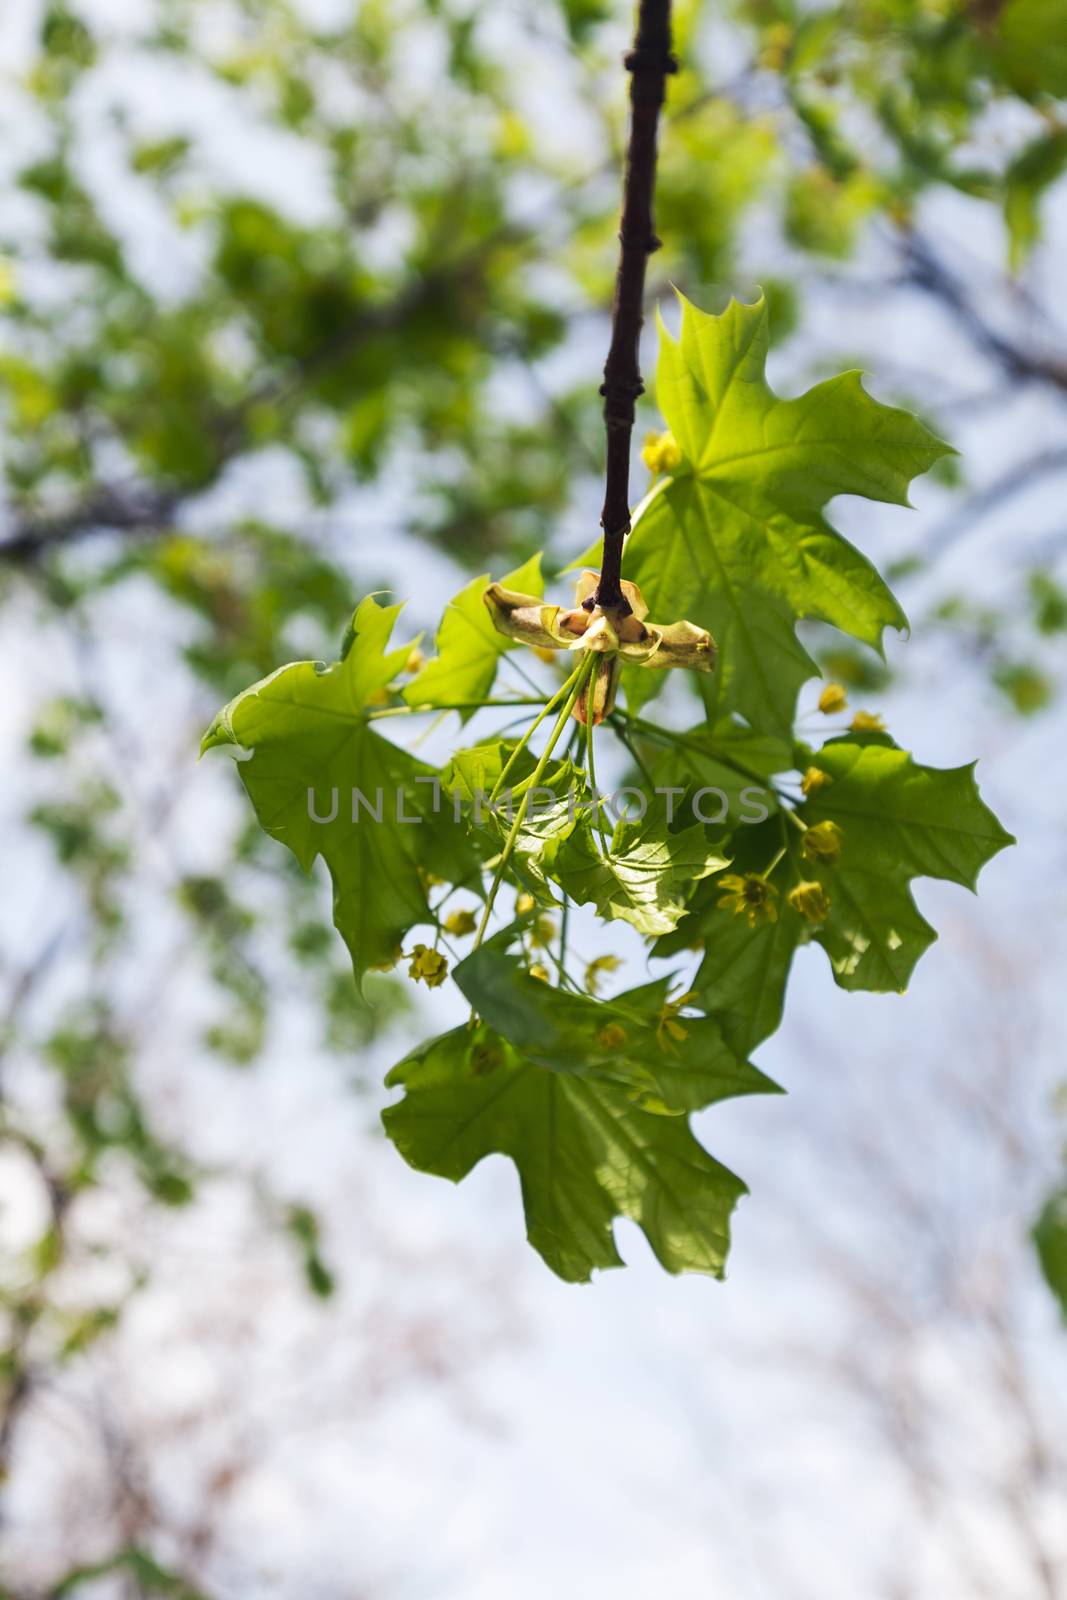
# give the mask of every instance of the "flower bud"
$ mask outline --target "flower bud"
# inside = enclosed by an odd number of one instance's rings
[[[801,780],[801,790],[806,797],[816,794],[824,787],[833,781],[829,774],[817,767],[811,766],[805,770]]]
[[[648,433],[641,454],[643,463],[654,476],[676,471],[682,461],[682,453],[672,433],[668,430],[662,433]]]
[[[836,863],[841,854],[843,835],[841,828],[834,821],[826,820],[804,830],[801,843],[802,853],[806,860],[818,861],[828,865]]]
[[[847,705],[847,694],[845,689],[840,683],[828,683],[819,695],[818,706],[819,711],[826,715],[832,715],[845,709]]]
[[[574,717],[583,725],[588,723],[591,703],[593,726],[598,726],[614,708],[621,671],[620,657],[616,654],[601,656],[597,662],[592,680],[592,688],[588,684],[575,704]]]
[[[829,915],[830,901],[822,884],[816,881],[803,881],[789,891],[787,899],[791,907],[807,920],[814,923],[823,921]]]
[[[448,974],[448,962],[444,955],[420,943],[415,945],[409,961],[409,975],[413,980],[425,982],[431,988],[441,985]]]

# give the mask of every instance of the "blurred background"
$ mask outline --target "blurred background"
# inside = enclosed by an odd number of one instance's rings
[[[224,699],[287,659],[332,656],[358,596],[392,589],[416,632],[474,572],[502,573],[540,547],[562,568],[595,533],[602,455],[597,388],[607,339],[632,15],[624,0],[6,0],[0,12],[0,569],[4,856],[0,914],[0,1593],[14,1600],[67,1596],[250,1600],[703,1596],[732,1600],[1050,1600],[1067,1595],[1067,1182],[1062,1153],[1067,577],[1067,343],[1062,290],[1067,228],[1067,11],[1058,0],[851,0],[841,8],[768,0],[681,0],[661,162],[649,301],[673,318],[671,282],[709,310],[763,286],[773,310],[772,382],[785,393],[853,364],[879,399],[912,406],[961,453],[916,489],[913,512],[839,500],[834,520],[888,571],[914,626],[882,662],[811,629],[821,664],[926,762],[979,761],[984,795],[1021,842],[983,874],[981,899],[926,882],[917,898],[943,932],[906,999],[842,994],[813,946],[800,952],[784,1026],[757,1057],[790,1095],[713,1111],[716,1153],[747,1178],[728,1283],[666,1277],[631,1224],[617,1226],[628,1268],[581,1289],[556,1281],[524,1243],[515,1170],[493,1157],[458,1190],[408,1169],[380,1134],[383,1073],[416,1039],[451,1022],[450,1000],[381,974],[364,1006],[330,922],[328,889],[258,831],[227,761],[195,762],[198,737]]]

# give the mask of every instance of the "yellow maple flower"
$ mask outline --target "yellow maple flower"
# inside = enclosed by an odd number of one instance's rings
[[[596,1036],[598,1042],[603,1049],[610,1050],[620,1050],[626,1045],[628,1037],[624,1028],[617,1023],[612,1022],[606,1024],[599,1029]]]
[[[617,956],[609,954],[595,958],[587,964],[585,975],[585,987],[590,994],[595,995],[599,992],[600,979],[605,975],[611,975],[621,967],[623,961]]]
[[[641,460],[653,476],[676,471],[682,461],[682,452],[672,432],[668,430],[662,433],[651,432],[647,434],[641,453]]]
[[[780,72],[788,60],[794,41],[794,30],[788,23],[778,22],[766,28],[763,34],[758,60],[761,67],[772,72]]]
[[[819,861],[828,865],[836,863],[841,854],[843,835],[841,828],[834,821],[826,820],[806,829],[801,839],[801,850],[805,859]]]
[[[448,962],[443,954],[418,942],[414,947],[409,960],[409,975],[413,980],[424,982],[431,988],[441,985],[448,974]]]
[[[534,919],[529,931],[530,943],[535,947],[547,948],[552,942],[556,936],[557,931],[556,924],[552,917],[546,913],[541,913]]]
[[[855,732],[866,731],[885,731],[885,722],[880,715],[862,710],[858,710],[853,716],[850,725],[850,729]]]
[[[424,652],[417,646],[412,648],[404,664],[403,671],[407,674],[414,674],[420,671],[426,660]]]
[[[576,584],[576,604],[570,609],[545,603],[541,598],[506,589],[499,583],[490,584],[483,597],[497,631],[536,650],[585,651],[598,656],[591,696],[581,695],[572,709],[575,720],[585,724],[591,700],[593,725],[598,725],[613,708],[623,662],[655,670],[678,668],[707,672],[714,670],[717,649],[708,631],[684,620],[662,625],[645,622],[649,610],[637,586],[624,580],[620,584],[629,610],[604,612],[595,600],[600,574],[585,570]]]
[[[515,905],[516,915],[520,916],[525,915],[534,909],[536,902],[534,896],[527,892],[522,892],[517,896]]]
[[[847,694],[845,688],[841,684],[832,682],[826,685],[820,693],[818,704],[819,711],[826,715],[832,715],[845,709],[847,705]]]
[[[815,923],[823,921],[829,913],[830,901],[822,884],[816,881],[802,881],[788,892],[787,899],[791,907],[807,920]]]
[[[660,1043],[665,1050],[670,1050],[673,1046],[673,1042],[684,1040],[688,1035],[688,1029],[674,1017],[661,1017],[657,1030]]]
[[[718,907],[745,917],[749,927],[754,928],[761,921],[776,922],[778,917],[777,899],[778,891],[761,876],[754,874],[727,874],[717,879],[719,888],[725,891],[717,901]]]
[[[676,1044],[688,1037],[688,1030],[679,1018],[678,1013],[696,998],[695,991],[687,991],[673,1000],[668,1000],[660,1010],[657,1023],[657,1038],[662,1049],[667,1053],[674,1053]]]
[[[466,909],[461,909],[452,912],[446,919],[444,925],[445,931],[457,938],[465,937],[475,932],[479,921],[473,911]]]
[[[539,963],[535,963],[530,966],[529,971],[529,975],[533,978],[546,983],[550,982],[550,974],[546,967]]]
[[[829,774],[816,767],[812,766],[806,769],[801,780],[801,790],[805,796],[811,796],[833,781]]]

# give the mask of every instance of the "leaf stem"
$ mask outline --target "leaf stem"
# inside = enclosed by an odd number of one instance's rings
[[[776,854],[767,868],[758,875],[765,883],[771,877],[787,853],[787,846],[783,844]]]
[[[383,718],[401,715],[427,715],[444,711],[465,710],[477,710],[485,708],[504,708],[514,706],[540,706],[544,704],[546,696],[482,700],[477,701],[455,702],[439,705],[416,707],[405,705],[374,710],[366,712],[366,720],[378,720]]]
[[[587,663],[583,660],[549,700],[545,702],[540,712],[530,725],[502,769],[489,796],[489,804],[493,802],[503,787],[507,777],[522,753],[527,747],[532,736],[541,724],[569,691],[586,669]]]
[[[594,823],[600,838],[603,854],[607,858],[610,854],[610,846],[608,840],[596,783],[594,760],[594,713],[597,675],[595,669],[589,677],[586,698],[585,740],[586,750],[586,765],[590,789]]]
[[[501,658],[505,667],[514,671],[536,695],[539,686],[532,676],[527,673],[525,669],[517,659],[515,651],[507,651]]]
[[[639,770],[650,792],[655,788],[654,781],[650,771],[644,762],[638,751],[634,742],[624,730],[622,723],[616,720],[617,713],[612,713],[609,722],[616,737],[624,747]]]
[[[590,670],[595,668],[596,658],[588,652],[568,682],[569,690],[567,697],[528,784],[523,793],[504,845],[485,904],[480,924],[475,937],[473,949],[477,949],[482,942],[489,922],[494,902],[525,817],[531,795],[543,775],[581,692]]]
[[[677,745],[691,749],[696,753],[708,756],[742,776],[766,782],[766,775],[747,766],[733,755],[718,748],[708,749],[700,740],[688,734],[657,725],[616,707],[613,717],[623,718],[632,728],[651,741],[667,747]]]
[[[567,919],[569,908],[569,899],[564,895],[562,903],[560,946],[559,954],[552,950],[551,945],[545,945],[545,953],[552,961],[558,972],[561,987],[565,987],[575,993],[582,993],[581,985],[570,975],[565,966],[566,950]]]

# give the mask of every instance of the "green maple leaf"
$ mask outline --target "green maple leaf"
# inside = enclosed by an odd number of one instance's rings
[[[776,1091],[775,1085],[727,1044],[716,1019],[687,1016],[679,1019],[668,1005],[671,978],[664,978],[604,1001],[533,978],[521,959],[508,950],[518,931],[517,924],[488,941],[455,968],[453,977],[477,1014],[532,1062],[545,1069],[603,1081],[627,1094],[644,1109],[671,1114],[700,1108],[729,1095]],[[670,1033],[662,1026],[665,1014],[677,1024]]]
[[[664,818],[651,816],[642,822],[621,821],[615,826],[607,858],[596,845],[591,813],[591,798],[586,774],[566,757],[541,778],[535,803],[531,805],[513,841],[512,864],[515,872],[535,889],[546,888],[550,879],[577,903],[594,903],[604,918],[625,920],[646,935],[660,935],[677,926],[694,883],[727,865],[721,850],[708,844],[703,825],[671,833]],[[484,832],[500,844],[508,833],[513,812],[529,783],[528,761],[515,769],[523,774],[507,786],[511,804],[490,809],[486,803],[511,752],[501,741],[488,742],[456,753],[443,777],[444,788],[467,804],[477,837],[479,818]]]
[[[455,753],[442,776],[442,788],[460,805],[467,821],[472,842],[484,855],[495,856],[507,837],[524,793],[530,789],[535,760],[524,750],[509,772],[507,783],[493,802],[489,799],[515,746],[501,740],[488,740],[481,744]],[[542,776],[513,841],[510,869],[538,898],[556,904],[546,879],[546,864],[551,847],[573,831],[579,822],[580,808],[588,799],[587,776],[568,758],[563,758]]]
[[[788,979],[795,951],[811,936],[811,926],[780,899],[776,921],[762,920],[753,927],[742,917],[717,903],[723,892],[714,877],[698,887],[689,916],[674,934],[658,940],[654,955],[670,959],[698,939],[705,953],[691,985],[698,1005],[718,1022],[724,1040],[735,1053],[745,1057],[776,1030],[781,1022]],[[760,872],[768,866],[782,843],[782,829],[776,818],[764,824],[739,826],[729,840],[732,873]]]
[[[483,598],[490,579],[488,572],[469,583],[447,605],[436,637],[437,655],[428,661],[403,691],[406,701],[414,707],[460,706],[460,718],[465,723],[480,703],[490,695],[501,655],[517,646],[495,628]],[[501,580],[505,587],[537,596],[544,592],[539,553]]]
[[[1032,98],[1043,93],[1058,97],[1067,96],[1067,16],[1061,0],[1009,0],[997,13],[993,49],[1005,76],[1023,96]]]
[[[803,806],[800,816],[810,825],[829,819],[842,828],[843,846],[839,861],[831,866],[806,865],[806,875],[823,881],[831,900],[831,915],[814,935],[830,957],[837,983],[844,988],[903,992],[916,962],[937,936],[916,908],[908,885],[914,877],[935,877],[975,889],[979,869],[1013,840],[979,796],[972,765],[946,770],[921,765],[883,734],[871,733],[829,741],[813,758],[813,764],[832,779]]]
[[[1041,237],[1043,204],[1047,191],[1067,171],[1067,130],[1058,127],[1043,133],[1026,145],[1010,163],[1004,175],[1004,215],[1009,237],[1009,264],[1012,272],[1018,272]]]
[[[725,867],[729,863],[718,845],[709,845],[704,825],[699,824],[675,833],[669,831],[665,818],[647,818],[641,821],[618,821],[607,854],[601,853],[590,816],[583,816],[575,828],[562,837],[554,839],[543,860],[543,869],[576,903],[594,903],[601,917],[626,921],[648,937],[669,933],[686,914],[686,904],[694,883]]]
[[[695,1271],[722,1277],[729,1244],[730,1216],[745,1184],[710,1156],[693,1136],[684,1117],[663,1116],[637,1108],[625,1092],[603,1081],[545,1069],[482,1022],[475,1030],[462,1026],[416,1049],[388,1074],[387,1084],[404,1086],[405,1098],[382,1113],[386,1131],[404,1158],[418,1170],[460,1181],[485,1157],[496,1152],[510,1157],[518,1168],[529,1241],[555,1273],[567,1281],[588,1281],[594,1269],[623,1266],[612,1235],[615,1217],[628,1216],[642,1228],[661,1264],[670,1272]]]
[[[949,770],[922,765],[885,734],[852,734],[827,742],[813,758],[813,764],[831,778],[831,784],[819,789],[801,808],[800,816],[809,825],[830,818],[845,830],[850,857],[863,859],[865,866],[902,870],[909,877],[928,876],[953,882],[974,890],[980,869],[1002,849],[1016,842],[981,799],[974,776],[975,762]]]
[[[1063,1188],[1051,1195],[1044,1206],[1032,1230],[1032,1236],[1042,1271],[1049,1286],[1059,1302],[1065,1318],[1067,1320],[1067,1188]]]
[[[490,799],[507,762],[515,752],[515,743],[491,737],[476,745],[455,751],[441,772],[442,788],[451,801],[454,816],[458,814],[466,823],[474,838],[483,831],[486,844],[497,845],[499,830],[496,824],[501,813],[495,808],[506,803],[506,792],[491,805]],[[526,750],[520,750],[513,765],[508,788],[512,796],[526,784],[536,764],[534,757]]]
[[[713,791],[699,803],[703,816],[713,816],[721,809],[723,826],[730,827],[742,821],[753,826],[761,808],[770,813],[778,809],[778,801],[771,779],[793,767],[792,743],[775,735],[757,733],[726,719],[711,727],[703,724],[671,737],[671,744],[655,762],[652,770],[657,786]],[[676,815],[686,814],[686,804],[692,805],[692,795],[678,804]]]
[[[805,868],[805,875],[823,881],[830,893],[830,914],[813,935],[829,957],[837,985],[847,990],[904,993],[917,961],[938,936],[918,910],[904,877],[885,870],[867,870],[843,857],[837,868],[826,870]]]
[[[700,1006],[718,1019],[725,1040],[745,1055],[779,1026],[792,959],[798,946],[812,940],[825,949],[838,985],[847,990],[904,992],[918,960],[937,936],[916,907],[909,885],[916,876],[938,877],[973,888],[982,865],[1013,841],[978,795],[972,766],[943,770],[920,765],[883,734],[867,732],[830,741],[809,760],[833,780],[816,792],[798,812],[806,826],[832,820],[842,831],[842,853],[833,865],[803,859],[797,834],[785,835],[789,853],[771,880],[779,889],[777,922],[760,921],[755,927],[715,902],[719,892],[714,879],[697,893],[690,921],[671,938],[660,941],[655,954],[669,956],[692,934],[703,939],[704,955],[692,985]],[[728,842],[735,873],[764,871],[784,838],[775,819],[761,827],[738,827]],[[829,915],[821,923],[809,923],[787,903],[787,888],[801,878],[822,882],[830,902]]]
[[[704,922],[705,955],[692,984],[698,1003],[718,1020],[724,1037],[733,1049],[747,1053],[776,1031],[781,1021],[788,978],[798,943],[808,935],[801,918],[787,909],[773,922],[765,921],[752,928],[739,916],[716,906]]]
[[[905,615],[871,563],[831,527],[822,510],[834,496],[846,493],[906,506],[909,481],[950,449],[905,411],[882,405],[865,393],[858,372],[842,373],[792,400],[779,399],[765,381],[769,321],[764,300],[748,306],[733,301],[720,317],[704,314],[683,298],[681,334],[677,343],[662,326],[656,398],[685,458],[676,473],[658,482],[637,511],[625,551],[624,574],[639,586],[656,620],[684,617],[710,630],[719,645],[719,663],[706,691],[710,721],[738,711],[755,727],[789,736],[798,687],[818,670],[795,636],[795,622],[802,618],[822,620],[879,649],[885,627],[904,628]],[[662,687],[656,674],[630,675],[632,710]],[[581,562],[596,563],[597,546]]]
[[[474,857],[445,805],[434,811],[436,769],[390,743],[367,722],[368,701],[401,672],[412,645],[385,650],[400,606],[381,607],[369,597],[357,609],[339,661],[328,667],[316,662],[290,663],[239,695],[220,712],[203,740],[202,750],[226,744],[252,753],[237,766],[262,828],[291,850],[307,872],[322,855],[334,884],[334,922],[349,948],[358,981],[368,968],[390,960],[410,927],[433,920],[427,903],[424,874],[428,871],[455,882],[476,874]],[[353,790],[366,799],[357,802],[358,820],[353,821]]]

